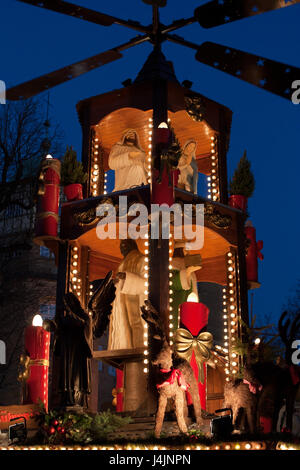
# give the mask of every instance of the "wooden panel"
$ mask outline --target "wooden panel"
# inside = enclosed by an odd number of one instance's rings
[[[26,419],[28,429],[35,429],[39,427],[33,416],[39,414],[39,409],[37,405],[33,404],[28,404],[26,405],[18,405],[4,406],[0,406],[0,430],[8,429],[9,426],[17,422],[22,422],[22,420],[11,422],[10,421],[12,418],[24,416]]]
[[[77,239],[78,243],[83,246],[89,246],[92,251],[99,254],[99,253],[121,259],[120,248],[119,250],[120,241],[117,239],[109,239],[101,240],[97,237],[96,228],[93,228]],[[206,227],[204,227],[204,245],[202,249],[198,250],[191,250],[190,254],[200,253],[203,259],[208,258],[214,258],[223,255],[227,252],[230,245],[226,240],[217,233]],[[137,243],[139,248],[142,252],[143,241],[138,238]],[[118,236],[118,225],[117,223],[116,233]]]
[[[209,282],[216,283],[222,285],[226,285],[227,281],[227,272],[225,260],[225,255],[213,258],[203,259],[202,269],[196,272],[197,280],[199,282]]]
[[[127,129],[132,128],[136,130],[139,136],[141,145],[144,150],[148,153],[149,137],[149,120],[152,116],[152,110],[147,111],[131,108],[123,108],[112,112],[100,121],[94,128],[100,144],[104,152],[104,170],[108,171],[108,156],[113,145],[121,139],[122,135]],[[210,138],[215,132],[204,122],[198,122],[193,120],[185,110],[175,113],[169,112],[169,117],[171,120],[171,124],[180,143],[183,146],[187,140],[192,139],[196,140],[197,144],[196,154],[197,160],[205,159],[205,163],[203,166],[199,164],[199,171],[210,175],[210,159],[208,158],[211,149],[210,144]]]
[[[90,252],[89,275],[89,283],[97,279],[103,279],[111,269],[115,273],[121,261],[121,256],[118,258],[111,256],[111,257],[104,255],[100,253]]]
[[[211,138],[215,133],[208,125],[205,121],[199,122],[193,120],[184,109],[175,113],[169,112],[169,117],[171,120],[171,124],[174,129],[176,135],[181,145],[185,145],[184,144],[187,140],[192,139],[196,140],[197,144],[196,155],[199,160],[203,155],[207,157],[211,150]]]
[[[207,412],[213,413],[215,410],[223,407],[224,391],[225,376],[224,369],[220,367],[216,367],[216,369],[209,367],[207,369]]]

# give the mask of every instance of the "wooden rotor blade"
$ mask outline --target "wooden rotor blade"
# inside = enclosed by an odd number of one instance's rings
[[[273,93],[289,100],[291,99],[292,83],[300,79],[300,69],[296,67],[291,66],[235,49],[214,43],[206,42],[197,48],[196,58],[198,61],[222,71],[265,90]]]
[[[110,50],[92,57],[65,67],[37,78],[16,86],[7,90],[7,100],[20,100],[29,98],[40,93],[92,70],[122,57],[122,54],[114,50]]]
[[[300,0],[213,0],[199,7],[195,10],[194,14],[201,26],[205,28],[209,28],[221,25],[263,13],[294,5],[300,3]]]
[[[18,1],[57,12],[60,13],[97,24],[103,26],[110,26],[113,24],[117,24],[131,28],[141,32],[148,32],[148,28],[143,26],[139,24],[139,22],[129,20],[127,21],[83,7],[61,0],[18,0]]]
[[[143,0],[144,3],[150,5],[160,7],[165,7],[167,3],[167,0]]]
[[[79,76],[92,70],[114,61],[123,57],[120,51],[149,40],[149,36],[139,36],[122,45],[107,51],[101,53],[58,70],[29,81],[11,88],[7,90],[7,100],[19,100],[26,99]]]

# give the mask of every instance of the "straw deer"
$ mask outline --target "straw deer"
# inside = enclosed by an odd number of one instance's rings
[[[188,389],[192,397],[195,413],[196,421],[198,425],[203,424],[201,413],[201,405],[199,395],[197,382],[190,364],[185,360],[180,358],[175,354],[167,340],[162,321],[158,313],[148,300],[141,309],[143,319],[147,322],[153,333],[153,338],[157,343],[157,349],[158,353],[153,358],[152,363],[156,368],[156,385],[159,395],[158,407],[156,415],[155,428],[155,436],[159,439],[164,419],[168,399],[173,399],[175,403],[175,409],[177,421],[179,428],[182,433],[187,433],[187,427],[185,419],[187,416],[187,409],[185,393]]]

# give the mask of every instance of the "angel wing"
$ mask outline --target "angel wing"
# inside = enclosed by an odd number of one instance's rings
[[[105,278],[101,284],[95,292],[91,298],[88,305],[88,309],[93,312],[93,324],[94,336],[99,338],[103,335],[109,323],[109,318],[112,311],[112,303],[115,298],[115,293],[116,289],[112,279],[112,271],[110,271]]]
[[[78,298],[71,292],[70,292],[64,295],[64,302],[66,317],[65,315],[65,320],[66,320],[72,323],[83,324],[85,323],[88,317],[83,308]]]

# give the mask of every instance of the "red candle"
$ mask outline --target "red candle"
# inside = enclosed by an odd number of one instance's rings
[[[250,282],[258,282],[258,258],[263,259],[263,255],[260,251],[263,247],[263,242],[261,241],[256,242],[256,229],[252,226],[251,222],[247,222],[247,224],[245,228],[245,232],[246,236],[250,243],[247,249],[246,261],[247,265],[247,280]]]
[[[188,330],[194,337],[197,337],[205,326],[207,326],[208,321],[209,309],[205,304],[197,302],[184,302],[180,307],[180,328],[184,328]],[[203,364],[204,372],[204,383],[199,382],[199,375],[198,366],[195,358],[195,354],[193,351],[192,356],[190,363],[197,381],[198,385],[199,393],[201,404],[202,409],[206,410],[206,380],[207,376],[206,369],[206,364]],[[187,401],[189,406],[192,402],[192,401],[189,393],[187,391]]]
[[[59,196],[60,168],[61,164],[59,160],[52,158],[45,158],[42,163],[41,174],[43,174],[43,179],[40,184],[43,188],[43,193],[38,196],[35,234],[37,237],[42,236],[50,236],[57,237],[58,223]]]
[[[117,400],[116,411],[118,412],[122,412],[123,410],[123,386],[124,374],[122,370],[118,369],[117,368],[116,375],[116,380]]]
[[[156,144],[168,144],[171,136],[171,132],[168,127],[160,127],[154,130],[155,145]]]
[[[159,171],[155,169],[153,170],[152,187],[152,203],[161,205],[162,204],[166,204],[171,207],[175,202],[174,191],[175,182],[179,181],[178,180],[178,174],[179,170],[170,170],[171,175],[170,178],[166,167],[166,165],[163,170],[162,179],[160,183],[156,182],[159,175]],[[169,183],[171,179],[171,184]]]
[[[26,353],[30,358],[29,369],[30,367],[29,377],[27,383],[27,395],[24,403],[38,403],[40,399],[44,404],[46,410],[48,410],[48,381],[49,359],[50,336],[50,332],[47,332],[42,326],[27,326],[25,332],[25,347]]]

